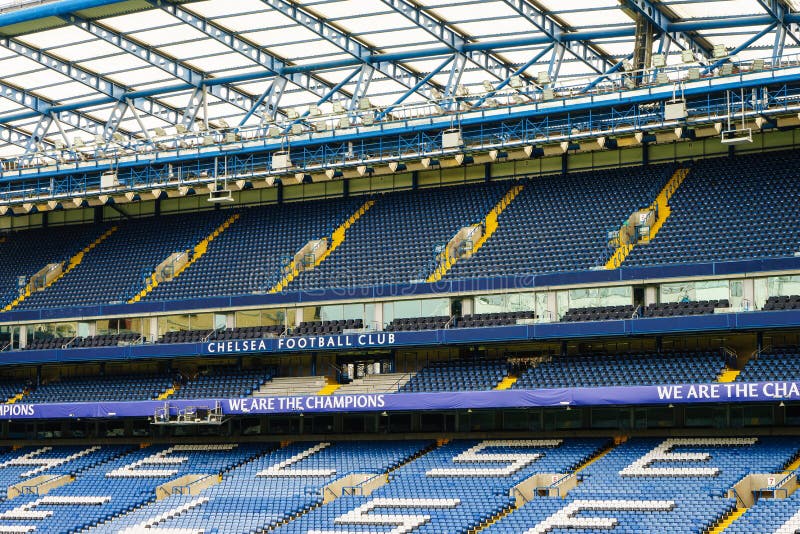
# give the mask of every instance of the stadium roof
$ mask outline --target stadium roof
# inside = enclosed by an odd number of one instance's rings
[[[666,54],[667,66],[687,63],[686,49],[701,68],[720,61],[713,48],[723,45],[734,62],[763,58],[768,62],[795,60],[800,47],[795,1],[769,0],[384,0],[240,0],[177,1],[163,0],[73,0],[44,2],[3,2],[0,8],[0,157],[9,157],[64,143],[91,142],[98,135],[106,140],[145,139],[158,129],[193,128],[199,120],[214,128],[256,125],[272,121],[297,121],[314,105],[311,114],[356,109],[365,102],[381,108],[445,100],[457,94],[488,95],[512,81],[540,88],[543,79],[555,86],[586,86],[606,73],[624,69],[634,50],[637,14],[643,14],[655,32],[657,50]]]

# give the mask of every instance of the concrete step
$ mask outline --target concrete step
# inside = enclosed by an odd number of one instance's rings
[[[315,395],[327,384],[325,377],[319,376],[311,376],[309,377],[292,377],[276,378],[262,385],[253,395],[253,397],[284,396]]]
[[[413,373],[386,373],[382,374],[368,375],[363,378],[353,380],[351,383],[343,385],[334,392],[335,395],[344,394],[383,393],[395,393],[412,378]]]

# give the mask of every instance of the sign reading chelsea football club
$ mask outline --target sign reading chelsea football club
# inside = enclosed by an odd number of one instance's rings
[[[206,353],[215,354],[249,353],[254,352],[273,352],[332,349],[367,348],[389,346],[394,345],[396,341],[396,333],[381,332],[377,333],[343,334],[337,335],[318,336],[284,337],[268,339],[240,340],[211,341],[206,343],[205,348]]]

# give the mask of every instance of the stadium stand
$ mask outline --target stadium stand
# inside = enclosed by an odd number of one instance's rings
[[[620,320],[632,318],[637,308],[632,305],[619,305],[617,306],[608,306],[584,308],[571,308],[564,314],[560,320],[564,322],[597,321],[602,320]]]
[[[378,503],[370,511],[374,514],[423,514],[429,518],[413,531],[422,534],[450,532],[466,532],[481,525],[511,505],[515,500],[510,494],[513,486],[535,473],[564,473],[570,471],[589,458],[603,445],[604,440],[574,439],[570,440],[529,440],[487,441],[457,440],[437,448],[392,473],[388,484],[378,488],[368,496],[345,496],[327,505],[320,507],[277,529],[280,533],[319,532],[334,528],[345,522],[335,519],[368,503]]]
[[[6,403],[10,399],[15,397],[23,391],[24,387],[24,381],[21,380],[5,379],[0,381],[0,402]]]
[[[25,495],[0,503],[0,519],[5,529],[18,528],[31,530],[31,526],[41,532],[75,532],[99,524],[156,500],[158,486],[184,475],[196,475],[215,478],[230,470],[253,460],[265,452],[274,449],[274,445],[264,444],[219,444],[153,446],[142,448],[83,470],[74,482],[55,488],[43,497],[35,494]],[[48,509],[51,513],[39,514],[22,513],[28,508]]]
[[[560,357],[549,357],[523,372],[511,388],[522,389],[576,387],[588,387],[665,384],[674,383],[700,383],[713,382],[725,367],[724,359],[719,353],[703,352],[676,352],[666,353],[598,354]]]
[[[218,367],[212,367],[194,376],[182,381],[180,387],[168,398],[175,399],[198,399],[218,397],[225,398],[234,398],[250,396],[273,377],[275,373],[273,369],[265,370],[253,370]]]
[[[725,531],[730,534],[749,534],[760,532],[780,533],[785,532],[796,532],[800,526],[800,493],[796,492],[786,498],[760,499]]]
[[[767,311],[789,310],[800,309],[800,296],[796,295],[789,296],[775,296],[769,297],[762,308],[762,310]]]
[[[536,318],[534,311],[519,311],[517,312],[507,312],[474,314],[468,314],[461,317],[456,321],[454,326],[466,328],[515,325],[520,321],[529,321]]]
[[[569,522],[577,529],[581,520],[590,521],[594,518],[613,517],[614,531],[623,533],[664,532],[674,533],[707,532],[736,507],[736,498],[724,496],[731,487],[749,473],[776,473],[799,451],[796,440],[785,438],[719,438],[689,439],[683,440],[633,439],[619,446],[598,461],[588,466],[582,473],[584,480],[563,499],[533,499],[485,530],[490,534],[533,532],[540,533],[570,531]],[[641,463],[643,459],[653,451],[670,453],[674,450],[676,456],[661,461]],[[755,530],[750,532],[773,532],[766,530]]]
[[[670,201],[672,215],[652,243],[634,248],[625,261],[624,266],[632,266],[792,256],[798,249],[797,237],[800,227],[796,203],[789,201],[800,193],[795,174],[800,158],[796,151],[773,152],[767,158],[759,154],[697,161],[687,178]]]
[[[413,458],[430,446],[430,442],[410,441],[295,443],[249,462],[227,474],[222,482],[204,491],[200,500],[194,496],[173,496],[156,502],[89,531],[93,533],[115,533],[147,523],[154,517],[163,516],[158,526],[163,529],[193,529],[200,525],[208,531],[220,534],[250,532],[273,529],[303,512],[321,505],[328,494],[324,489],[332,481],[346,479],[353,474],[359,480],[377,477]],[[181,514],[162,516],[171,510],[190,503],[196,503]]]
[[[436,247],[446,244],[461,228],[480,221],[510,187],[510,182],[493,183],[442,187],[444,188],[388,193],[378,197],[375,204],[347,234],[347,238],[334,253],[315,269],[301,273],[289,286],[288,290],[312,290],[328,288],[404,283],[414,280],[423,280],[435,270]]]
[[[800,380],[800,351],[795,347],[782,347],[764,350],[756,356],[748,360],[741,372],[735,379],[738,382],[757,382],[773,380]]]
[[[83,261],[64,277],[44,291],[36,292],[19,304],[18,309],[31,309],[100,304],[129,301],[147,285],[145,281],[154,271],[157,266],[175,252],[190,250],[229,216],[228,212],[210,211],[192,214],[163,216],[159,219],[140,219],[118,223],[118,230],[86,256]]]
[[[446,275],[447,279],[474,278],[488,276],[503,276],[562,271],[586,270],[605,263],[610,253],[607,244],[607,231],[622,224],[634,211],[650,204],[673,170],[672,165],[655,165],[649,166],[531,178],[525,181],[525,187],[516,199],[498,218],[499,228],[478,253],[470,258],[459,261]]]
[[[128,332],[127,333],[111,334],[103,334],[95,336],[77,337],[36,337],[27,344],[26,350],[35,350],[59,348],[78,348],[101,347],[116,346],[122,344],[128,344],[140,341],[142,337],[139,333]]]
[[[385,331],[415,331],[439,329],[446,328],[451,321],[451,317],[447,316],[433,316],[431,317],[419,317],[395,319],[385,326]]]
[[[404,392],[462,391],[475,391],[492,389],[507,375],[508,369],[505,361],[487,361],[483,360],[471,361],[459,361],[437,362],[425,367],[415,374],[399,391]]]
[[[0,267],[0,291],[3,306],[8,304],[19,295],[18,277],[25,277],[26,284],[31,277],[49,264],[65,262],[108,229],[108,224],[90,224],[41,229],[36,229],[5,233],[0,244],[0,253],[5,260]]]
[[[363,198],[316,200],[310,210],[308,204],[290,203],[278,206],[253,207],[241,211],[241,218],[216,239],[206,254],[179,277],[157,287],[147,296],[147,300],[171,300],[211,296],[248,294],[267,291],[281,279],[283,270],[298,251],[311,240],[328,236],[364,202]]]
[[[20,402],[32,404],[40,403],[69,402],[133,401],[155,399],[168,388],[174,385],[172,379],[164,374],[132,374],[130,375],[117,375],[82,377],[63,377],[59,380],[42,384],[32,389]]]
[[[346,330],[361,330],[364,326],[362,319],[344,319],[340,320],[312,321],[301,322],[296,328],[292,329],[292,335],[296,336],[313,335],[329,335],[340,334]]]

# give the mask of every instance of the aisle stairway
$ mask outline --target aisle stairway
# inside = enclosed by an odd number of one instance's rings
[[[518,184],[513,186],[491,210],[481,223],[483,230],[481,237],[473,244],[470,250],[465,252],[465,257],[469,257],[478,252],[497,230],[498,226],[498,217],[514,200],[523,188],[523,185]],[[453,266],[457,263],[460,258],[451,254],[447,247],[442,253],[440,257],[439,264],[431,275],[425,280],[428,282],[435,282],[441,280]]]
[[[316,395],[321,389],[327,385],[326,377],[320,376],[308,376],[306,377],[289,377],[275,378],[268,382],[260,386],[258,390],[253,393],[252,397],[287,396],[297,396]]]
[[[655,220],[649,231],[648,235],[641,238],[639,242],[627,243],[620,243],[618,247],[612,254],[605,266],[606,269],[615,269],[621,267],[623,263],[632,250],[639,244],[646,244],[651,242],[655,238],[662,227],[671,214],[671,209],[669,205],[669,201],[683,182],[689,173],[689,167],[681,167],[676,170],[653,202],[649,207],[655,214]],[[622,234],[622,228],[619,233]]]
[[[341,386],[334,394],[356,394],[379,393],[395,393],[405,385],[410,380],[413,375],[412,373],[385,373],[383,374],[370,374],[362,378],[356,379],[349,383]]]
[[[236,213],[229,217],[220,225],[193,247],[192,254],[188,261],[178,268],[169,280],[165,283],[171,282],[177,278],[197,261],[205,255],[211,242],[218,237],[234,223],[240,218],[240,214]],[[147,286],[134,297],[127,302],[134,303],[138,302],[144,298],[159,285],[155,272],[149,277]]]
[[[79,265],[81,264],[85,256],[118,230],[118,226],[112,226],[91,243],[70,258],[61,273],[45,285],[40,291],[45,291],[54,284],[69,273]],[[9,311],[20,305],[25,299],[31,297],[33,293],[30,282],[25,288],[22,294],[16,299],[4,307],[2,311]]]
[[[318,258],[315,261],[312,268],[316,268],[323,262],[345,241],[347,230],[357,221],[375,204],[375,200],[368,200],[353,214],[343,223],[334,230],[330,237],[327,250]],[[269,293],[276,293],[281,291],[285,288],[300,274],[301,270],[293,259],[284,269],[285,275],[277,284],[270,289]]]

